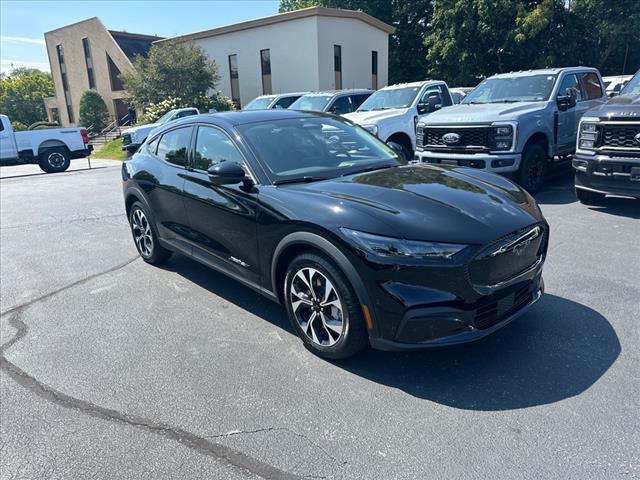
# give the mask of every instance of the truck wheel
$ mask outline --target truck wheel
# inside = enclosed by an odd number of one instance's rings
[[[42,170],[47,173],[54,173],[66,171],[70,164],[70,158],[65,148],[50,148],[42,152],[39,156],[39,165]]]
[[[581,189],[576,187],[576,195],[580,203],[587,205],[596,205],[600,204],[605,197],[605,195],[600,193]]]
[[[548,161],[546,151],[538,144],[530,144],[525,147],[516,177],[517,182],[526,190],[531,193],[535,193],[539,191],[544,183],[547,170]]]

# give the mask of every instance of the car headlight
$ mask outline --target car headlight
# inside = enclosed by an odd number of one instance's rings
[[[489,139],[490,149],[493,151],[504,151],[509,150],[512,148],[514,141],[514,126],[510,124],[506,124],[504,125],[496,125],[492,126],[489,135]]]
[[[467,247],[467,245],[433,242],[415,241],[376,235],[345,228],[340,228],[341,232],[358,248],[366,253],[375,257],[391,260],[437,260],[441,261],[450,259],[455,255]]]
[[[362,127],[374,135],[376,135],[376,137],[378,133],[378,129],[377,125],[372,124],[370,125],[362,125]]]
[[[578,140],[578,148],[584,150],[591,150],[595,149],[598,140],[599,134],[598,128],[596,122],[581,122],[579,131]]]

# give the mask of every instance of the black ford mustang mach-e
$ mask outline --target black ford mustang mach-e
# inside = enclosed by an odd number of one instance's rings
[[[452,344],[478,339],[507,324],[538,300],[543,293],[542,268],[548,245],[548,226],[532,196],[503,177],[466,168],[407,164],[406,160],[364,129],[331,115],[281,110],[225,113],[188,117],[155,131],[122,169],[125,205],[136,247],[144,260],[152,264],[164,261],[174,252],[182,253],[218,270],[286,306],[291,323],[307,347],[318,355],[336,359],[350,356],[369,345],[381,349],[404,349]]]

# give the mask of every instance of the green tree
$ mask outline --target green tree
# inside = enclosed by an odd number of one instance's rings
[[[102,131],[107,124],[108,112],[106,104],[100,94],[94,90],[87,90],[82,95],[79,106],[80,118],[80,124],[88,128],[92,132],[97,133]]]
[[[168,98],[180,98],[187,104],[204,95],[211,89],[215,89],[216,85],[219,80],[218,70],[216,64],[210,61],[202,49],[191,44],[171,42],[166,42],[156,45],[152,45],[148,57],[137,56],[133,62],[133,69],[120,75],[130,102],[134,107],[143,109],[152,104],[156,104]]]
[[[280,0],[279,12],[285,12],[315,6],[356,10],[360,10],[396,28],[395,34],[391,34],[389,52],[389,84],[425,79],[427,74],[427,49],[423,42],[424,38],[428,31],[432,13],[432,0]]]
[[[44,104],[44,98],[54,96],[54,86],[50,74],[39,70],[33,69],[18,68],[13,70],[10,75],[0,78],[0,112],[7,115],[14,122],[26,125],[47,120],[46,110]]]

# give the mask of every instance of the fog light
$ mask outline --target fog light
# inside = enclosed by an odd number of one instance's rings
[[[496,142],[496,148],[499,149],[504,150],[509,149],[511,145],[511,141],[503,141],[499,140],[497,141]]]
[[[494,168],[504,167],[508,166],[512,166],[514,163],[514,159],[501,159],[499,160],[492,160],[491,166]]]

